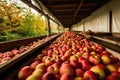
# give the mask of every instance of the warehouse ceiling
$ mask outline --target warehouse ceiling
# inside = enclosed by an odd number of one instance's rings
[[[76,23],[81,21],[82,19],[87,17],[87,16],[91,15],[92,12],[98,9],[102,6],[106,4],[106,3],[110,1],[111,0],[40,0],[52,13],[63,25],[65,27],[69,27]]]

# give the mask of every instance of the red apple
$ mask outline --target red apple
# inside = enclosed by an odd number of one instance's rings
[[[113,76],[118,80],[120,80],[120,72],[116,71],[114,71],[110,74]]]
[[[61,59],[63,61],[69,60],[69,56],[62,56]]]
[[[60,65],[64,62],[60,59],[56,59],[55,62]]]
[[[105,80],[117,80],[114,76],[108,75],[110,76],[107,76]]]
[[[104,55],[108,55],[109,57],[110,53],[109,52],[105,50],[104,52],[103,50],[101,54]]]
[[[85,58],[81,57],[78,58],[79,63],[80,63],[83,61],[81,60],[85,60]]]
[[[96,64],[100,63],[100,57],[96,55],[92,55],[89,57],[89,61],[94,64]]]
[[[85,70],[89,70],[92,66],[88,60],[82,60],[81,65],[82,63],[82,69]]]
[[[89,53],[83,53],[82,57],[86,59],[89,59],[90,55]]]
[[[56,63],[52,64],[54,65],[48,66],[47,71],[48,72],[50,72],[56,74],[59,72],[60,65]]]
[[[35,67],[41,62],[38,61],[36,61],[34,62],[29,66],[33,69],[35,69]]]
[[[56,80],[56,77],[53,73],[49,72],[45,72],[47,73],[43,74],[42,79],[39,80]]]
[[[11,52],[15,55],[20,54],[19,50],[15,49],[14,48]]]
[[[69,64],[64,64],[66,63],[62,64],[62,66],[60,68],[60,73],[61,75],[66,73],[72,75],[74,75],[74,71],[71,65]]]
[[[81,68],[77,68],[76,70],[75,68],[75,76],[78,77],[83,77],[84,72]]]
[[[83,76],[84,79],[87,80],[98,80],[94,72],[93,72],[89,70],[85,71],[85,72]]]
[[[56,80],[60,80],[60,75],[58,74],[54,75],[56,76]]]
[[[104,70],[105,71],[107,71],[107,69],[105,65],[100,63],[96,65],[98,66]]]
[[[61,75],[60,80],[74,80],[72,75],[65,73]]]
[[[118,72],[120,72],[120,65],[118,68]]]
[[[42,59],[42,63],[45,63],[45,59],[46,61],[47,56],[44,56]]]
[[[70,60],[70,65],[74,68],[81,68],[81,64],[77,61],[76,60],[72,60],[71,62]]]
[[[18,73],[18,79],[23,80],[24,80],[29,76],[32,74],[33,70],[30,66],[24,66]]]

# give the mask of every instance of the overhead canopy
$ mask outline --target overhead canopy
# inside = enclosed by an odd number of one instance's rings
[[[81,21],[81,19],[85,18],[91,14],[91,13],[107,3],[108,2],[111,0],[40,0],[53,14],[65,27],[69,27],[76,23]]]

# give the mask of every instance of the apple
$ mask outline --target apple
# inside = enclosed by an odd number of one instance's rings
[[[85,52],[89,52],[89,48],[88,47],[84,47],[83,50]]]
[[[48,57],[46,58],[44,63],[48,66],[52,65],[54,62],[54,60],[50,57]]]
[[[100,57],[96,55],[92,55],[89,57],[89,61],[94,64],[96,64],[100,63]]]
[[[94,51],[91,51],[90,54],[93,55],[98,54]]]
[[[117,80],[114,76],[108,75],[110,76],[107,76],[105,80]]]
[[[117,69],[114,65],[110,64],[109,64],[105,66],[107,67],[105,68],[107,68],[109,72],[117,71]]]
[[[54,75],[56,76],[56,80],[60,80],[60,75],[58,74]]]
[[[112,71],[114,72],[111,72],[112,77],[113,76],[118,80],[120,80],[120,72],[116,71]]]
[[[82,69],[85,70],[89,70],[92,66],[88,60],[82,60],[81,65],[82,63]]]
[[[55,62],[60,65],[64,62],[60,59],[56,59]]]
[[[92,45],[91,48],[95,51],[96,50],[96,46],[94,45]]]
[[[64,55],[69,57],[72,56],[72,52],[68,50],[68,51],[65,52]]]
[[[54,61],[57,59],[59,59],[59,55],[57,55],[53,54],[52,57]]]
[[[103,55],[102,54],[101,59],[104,64],[110,64],[111,62],[111,58],[107,55]]]
[[[72,75],[65,73],[61,75],[60,80],[74,80]]]
[[[40,61],[42,61],[42,59],[44,56],[44,54],[38,54],[36,58]]]
[[[32,74],[32,75],[37,77],[38,79],[41,78],[44,73],[45,72],[41,69],[36,69],[38,70],[34,70]]]
[[[119,62],[119,58],[116,57],[112,55],[110,55],[110,57],[112,62],[110,63],[114,63]]]
[[[36,61],[34,62],[29,66],[33,69],[35,69],[35,67],[41,62],[38,61]]]
[[[100,63],[96,65],[98,66],[103,69],[103,70],[107,72],[107,69],[105,65]]]
[[[97,74],[99,79],[104,79],[105,77],[105,73],[104,69],[103,69],[100,67],[96,65],[94,67],[93,65],[90,69],[90,71],[92,71],[96,74]]]
[[[118,72],[120,72],[120,65],[118,68]]]
[[[79,63],[83,62],[81,61],[83,60],[87,60],[85,58],[81,57],[79,57],[78,60]]]
[[[32,74],[33,70],[30,66],[24,66],[18,73],[18,79],[23,80],[25,79]]]
[[[59,70],[60,66],[56,63],[52,64],[54,65],[48,66],[47,71],[48,72],[50,72],[56,74],[60,71]]]
[[[73,56],[70,56],[69,60],[71,61],[75,60],[73,61],[78,61],[78,59],[75,55],[71,55]]]
[[[53,52],[52,48],[51,50],[50,48],[47,52],[47,56],[52,56]]]
[[[69,64],[64,64],[66,63],[62,64],[62,66],[60,68],[60,73],[61,75],[66,73],[72,75],[74,75],[74,71],[71,65]]]
[[[46,61],[47,56],[44,56],[42,59],[42,63],[45,63],[45,59]]]
[[[82,57],[86,59],[89,59],[90,55],[89,53],[83,53]]]
[[[70,65],[74,68],[81,68],[82,65],[77,61],[76,60],[72,60],[71,62],[70,60]]]
[[[78,52],[74,55],[78,58],[82,56],[82,53]]]
[[[103,50],[101,54],[104,55],[108,55],[109,57],[110,53],[106,50],[104,50],[104,52]]]
[[[47,73],[43,74],[42,78],[39,80],[56,80],[56,77],[53,73],[49,72],[45,72]]]
[[[75,77],[74,80],[83,80],[83,78],[81,77]]]
[[[15,49],[14,48],[11,52],[15,55],[16,55],[20,54],[19,50]]]
[[[61,59],[63,61],[69,60],[69,56],[62,56]]]
[[[83,77],[84,72],[81,68],[77,68],[76,70],[75,68],[75,76],[78,77]]]
[[[24,80],[39,80],[37,76],[31,75],[29,76]]]
[[[89,70],[88,70],[84,72],[83,78],[86,80],[97,80],[97,78],[94,72],[93,72]]]
[[[44,64],[46,63],[41,63],[37,65],[35,69],[35,70],[40,69],[41,69],[45,72],[47,68],[48,67]]]

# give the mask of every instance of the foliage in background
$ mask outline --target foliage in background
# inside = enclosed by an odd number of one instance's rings
[[[23,7],[21,7],[13,3],[11,4],[7,4],[7,2],[3,1],[5,2],[0,1],[0,41],[14,40],[18,39],[31,37],[45,35],[47,34],[47,30],[46,21],[44,20],[43,19],[41,15],[39,14],[36,15],[31,12],[31,10],[28,10]]]

